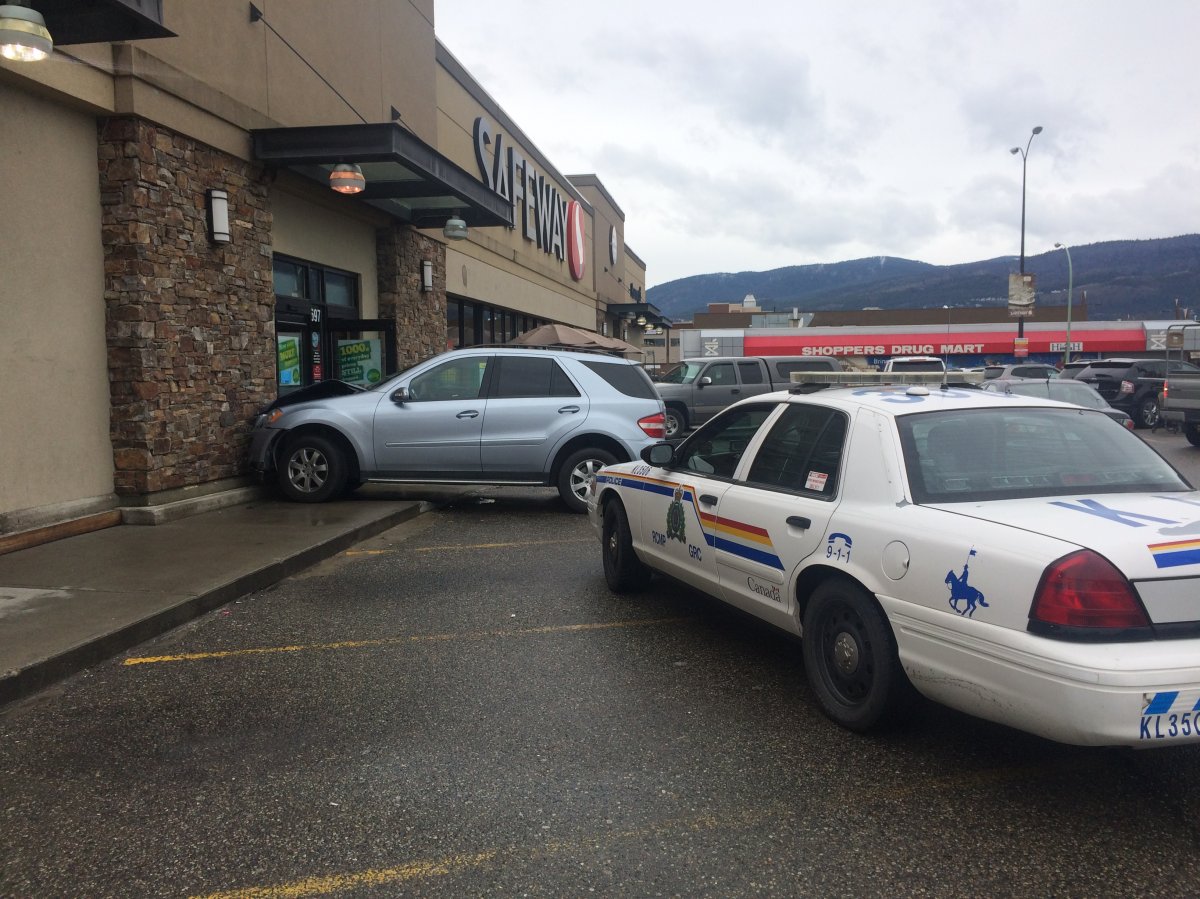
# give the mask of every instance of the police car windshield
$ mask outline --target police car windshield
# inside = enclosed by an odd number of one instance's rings
[[[917,503],[943,503],[1062,495],[1185,491],[1191,488],[1174,469],[1140,439],[1102,413],[1088,410],[1014,407],[1010,409],[974,409],[899,416],[897,420],[912,495]]]

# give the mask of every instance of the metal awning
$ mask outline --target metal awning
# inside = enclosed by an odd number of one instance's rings
[[[332,168],[338,164],[358,164],[366,178],[366,189],[354,197],[418,228],[441,228],[452,214],[462,218],[469,227],[509,226],[513,223],[511,204],[397,123],[370,124],[259,129],[251,132],[255,160],[287,168],[326,186]]]
[[[36,0],[31,6],[43,16],[55,46],[90,43],[125,41],[177,36],[162,25],[162,0]]]

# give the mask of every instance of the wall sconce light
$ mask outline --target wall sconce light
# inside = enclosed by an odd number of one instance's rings
[[[0,56],[17,61],[39,61],[49,57],[53,48],[53,41],[41,14],[22,3],[15,2],[0,6]]]
[[[359,165],[342,163],[335,166],[329,177],[330,188],[337,192],[350,195],[361,193],[365,188],[365,178]]]
[[[228,244],[231,240],[231,235],[229,219],[228,194],[225,190],[211,189],[206,192],[207,204],[209,240],[215,244]]]
[[[468,235],[468,230],[466,222],[456,213],[447,220],[443,230],[443,235],[450,240],[460,240],[465,239]]]
[[[433,290],[433,262],[425,259],[421,264],[421,279],[422,291],[428,292]]]

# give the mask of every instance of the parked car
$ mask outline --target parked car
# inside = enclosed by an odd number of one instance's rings
[[[791,373],[797,371],[841,371],[844,367],[835,356],[810,356],[766,357],[709,357],[683,360],[654,383],[665,405],[667,439],[679,438],[690,428],[702,423],[737,400],[789,387]]]
[[[1054,378],[1046,379],[1034,379],[1018,378],[1014,379],[999,378],[984,382],[983,390],[1015,396],[1030,396],[1070,403],[1086,408],[1100,410],[1129,430],[1134,430],[1133,419],[1125,412],[1113,407],[1097,392],[1085,383],[1069,379]]]
[[[643,589],[655,571],[690,585],[800,637],[808,683],[823,713],[846,728],[861,732],[903,715],[911,690],[961,711],[1069,744],[1149,747],[1200,742],[1200,549],[1200,494],[1146,443],[1102,413],[1048,400],[917,383],[886,387],[876,380],[808,393],[778,393],[737,403],[676,446],[662,442],[643,451],[641,459],[600,470],[588,502],[607,584],[617,593]]]
[[[257,418],[252,437],[250,466],[264,480],[274,480],[285,497],[296,502],[326,502],[368,481],[415,483],[555,486],[570,509],[584,512],[588,479],[600,466],[638,458],[640,450],[663,437],[663,405],[645,371],[637,363],[605,354],[529,348],[465,348],[435,356],[374,387],[341,391],[319,384],[309,395],[293,394],[276,402]]]
[[[1083,360],[1081,361],[1069,361],[1064,364],[1059,374],[1059,378],[1074,378],[1078,373],[1091,364],[1091,360]]]
[[[1165,380],[1163,390],[1160,396],[1160,417],[1159,424],[1165,424],[1168,428],[1181,429],[1191,446],[1200,446],[1200,372],[1172,371]]]
[[[1159,417],[1160,396],[1168,372],[1200,371],[1197,366],[1179,360],[1151,359],[1114,358],[1094,361],[1075,375],[1075,379],[1093,386],[1110,404],[1130,414],[1137,427],[1153,428]]]
[[[1059,371],[1055,366],[1039,363],[1016,363],[1018,364],[991,365],[984,367],[984,374],[985,380],[1022,378],[1047,379],[1059,377]]]
[[[946,367],[944,359],[934,356],[898,356],[886,360],[881,370],[885,372],[946,372]]]

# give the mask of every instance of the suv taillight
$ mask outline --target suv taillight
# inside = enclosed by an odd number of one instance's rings
[[[1128,581],[1108,560],[1091,550],[1081,550],[1063,557],[1052,564],[1044,572],[1029,613],[1032,621],[1069,627],[1119,629],[1149,626],[1147,616]]]
[[[665,438],[665,416],[662,412],[657,414],[639,419],[637,424],[649,437],[661,440]]]

